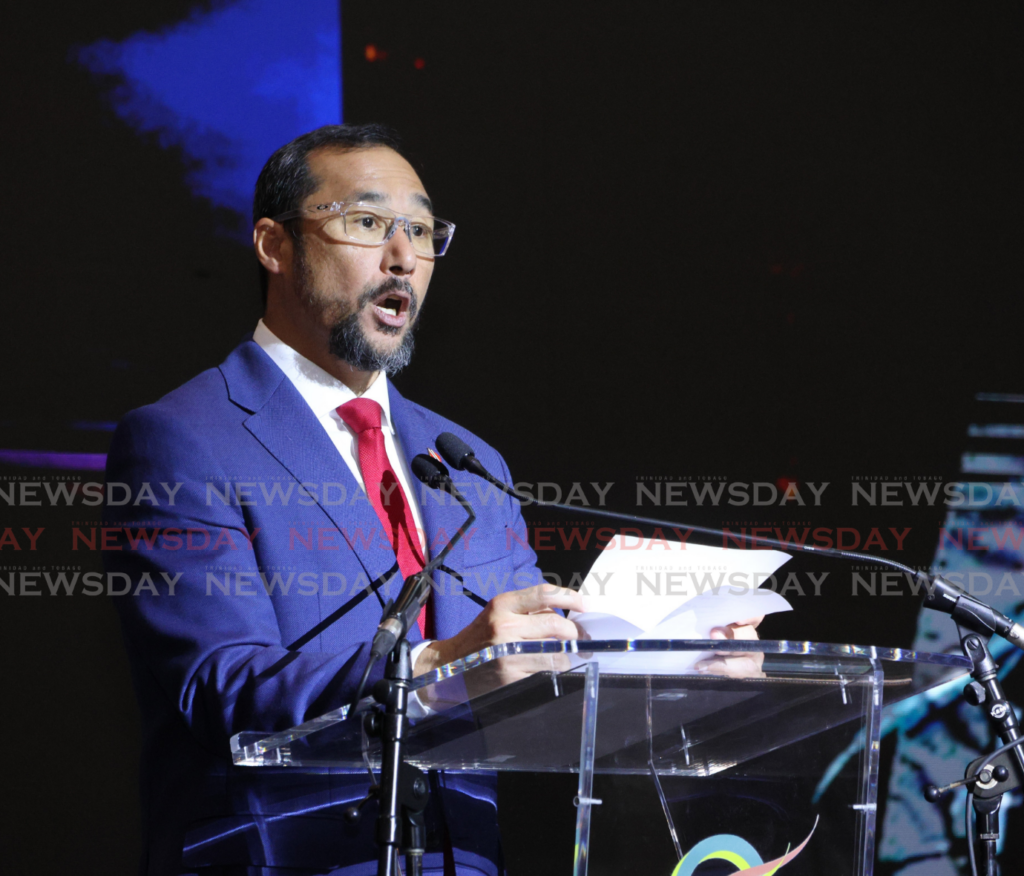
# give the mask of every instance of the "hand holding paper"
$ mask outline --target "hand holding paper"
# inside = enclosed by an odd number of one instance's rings
[[[584,610],[568,615],[591,639],[710,639],[713,631],[776,612],[792,610],[789,602],[772,590],[759,587],[790,558],[779,551],[753,550],[734,550],[659,540],[638,539],[635,546],[622,536],[600,555],[580,588]],[[690,667],[707,654],[657,654],[658,671],[678,671]],[[706,665],[722,668],[721,660]]]

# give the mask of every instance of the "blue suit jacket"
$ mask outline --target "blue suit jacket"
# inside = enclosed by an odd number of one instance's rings
[[[202,871],[204,867],[287,867],[316,873],[365,861],[351,872],[375,872],[372,815],[353,828],[338,818],[341,806],[363,795],[366,776],[314,775],[236,768],[230,764],[229,737],[242,730],[276,732],[350,702],[367,658],[368,641],[381,617],[381,604],[371,586],[388,577],[396,562],[379,520],[318,420],[287,377],[255,343],[249,340],[234,350],[220,367],[206,371],[156,403],[127,414],[114,436],[106,470],[108,483],[128,484],[130,501],[107,506],[106,569],[132,579],[132,593],[116,599],[143,717],[142,790],[149,875]],[[469,538],[453,550],[446,564],[464,576],[466,589],[490,599],[498,589],[530,586],[541,581],[518,506],[502,496],[469,490],[478,517]],[[460,872],[495,872],[500,866],[492,798],[482,778],[433,797],[432,832],[448,832]],[[433,446],[438,433],[451,431],[467,440],[490,471],[509,481],[506,464],[494,450],[455,424],[405,399],[391,388],[391,414],[407,460]],[[453,636],[481,610],[442,574],[434,611],[437,638]],[[464,511],[435,492],[419,495],[428,542],[436,553],[465,519]],[[450,790],[461,781],[444,775],[438,781]],[[114,502],[122,502],[127,491],[114,489]],[[389,593],[396,595],[402,579],[398,574]],[[481,817],[493,826],[481,831]]]

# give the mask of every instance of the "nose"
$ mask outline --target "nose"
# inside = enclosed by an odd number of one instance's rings
[[[418,257],[412,245],[408,223],[399,218],[393,227],[390,235],[383,248],[381,268],[383,272],[399,276],[411,275],[416,269],[418,262]]]

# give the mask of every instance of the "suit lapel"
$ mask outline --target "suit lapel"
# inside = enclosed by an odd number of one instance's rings
[[[343,536],[361,564],[370,582],[378,580],[396,565],[395,556],[381,528],[379,518],[315,415],[286,376],[253,340],[240,345],[220,367],[232,402],[250,413],[243,425],[300,484],[315,485],[317,504]],[[405,400],[389,381],[390,408],[398,442],[409,464],[415,456],[434,446],[439,426],[421,409]],[[416,497],[421,510],[428,550],[432,556],[439,552],[465,520],[465,513],[453,498],[420,485]],[[434,577],[444,589],[435,595],[435,626],[439,638],[456,634],[478,610],[462,593],[452,593],[452,578],[442,574]],[[323,483],[343,485],[346,499],[341,505],[325,504],[323,490]],[[455,547],[446,564],[457,570],[463,567],[461,547]],[[418,629],[411,631],[410,640],[419,639]],[[392,588],[401,581],[400,572]]]
[[[318,420],[297,390],[267,355],[254,342],[240,346],[221,367],[233,402],[252,412],[244,422],[245,427],[292,475],[301,484],[311,485],[318,505],[340,532],[358,558],[371,583],[388,572],[395,563],[395,557],[382,530],[379,518]],[[346,492],[341,504],[325,504],[324,484],[341,484]]]

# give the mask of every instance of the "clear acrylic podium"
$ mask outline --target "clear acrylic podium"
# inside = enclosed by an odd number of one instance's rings
[[[492,648],[414,680],[418,704],[404,752],[407,760],[425,770],[560,772],[579,773],[573,874],[594,873],[603,854],[620,862],[611,870],[627,873],[628,838],[612,840],[616,818],[603,815],[614,801],[595,797],[595,776],[644,776],[661,803],[662,827],[681,862],[672,873],[713,872],[716,860],[729,872],[769,873],[784,865],[787,873],[872,874],[883,707],[965,675],[971,667],[965,657],[862,646],[780,641],[728,642],[730,652],[762,652],[763,668],[740,678],[695,671],[692,666],[724,642],[632,640],[516,643]],[[232,739],[233,762],[240,766],[309,769],[332,767],[362,771],[379,763],[379,741],[366,738],[361,720],[349,720],[347,706],[278,734],[240,733]],[[642,865],[643,849],[636,849],[634,872],[652,872]]]

